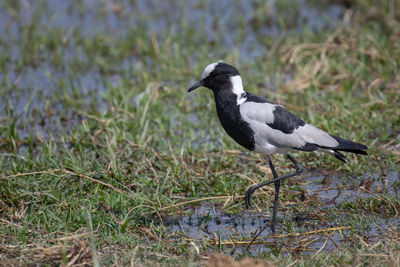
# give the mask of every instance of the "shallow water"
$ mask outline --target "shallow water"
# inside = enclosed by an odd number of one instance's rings
[[[392,185],[399,182],[399,171],[388,171],[384,181],[378,181],[380,176],[367,174],[353,179],[345,178],[335,175],[325,176],[318,173],[313,173],[307,178],[301,177],[308,182],[299,186],[305,193],[305,198],[313,198],[314,206],[309,204],[311,209],[305,214],[283,214],[278,211],[278,221],[275,235],[267,225],[271,215],[269,211],[258,212],[251,210],[244,210],[237,214],[233,214],[217,205],[205,204],[192,209],[190,215],[168,217],[166,225],[173,238],[183,238],[189,241],[207,241],[209,249],[213,251],[218,250],[221,245],[227,250],[234,254],[256,254],[270,251],[307,253],[318,251],[330,251],[339,249],[344,245],[358,245],[360,236],[367,243],[373,243],[386,238],[393,230],[397,231],[400,226],[400,218],[393,216],[360,213],[361,217],[355,217],[354,214],[336,213],[332,220],[329,214],[335,205],[359,198],[367,198],[376,193],[382,192],[382,184],[388,190],[389,194],[397,194],[398,189]],[[246,250],[250,242],[260,231],[262,231],[255,242]],[[324,218],[330,218],[329,222]],[[371,184],[366,188],[367,183]]]

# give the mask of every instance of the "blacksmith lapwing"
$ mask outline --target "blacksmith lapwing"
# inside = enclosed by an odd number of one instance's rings
[[[301,118],[285,109],[282,105],[270,103],[265,99],[245,91],[243,88],[241,76],[236,68],[223,62],[217,62],[207,66],[201,76],[201,80],[188,89],[188,93],[202,86],[213,90],[217,113],[220,121],[227,134],[239,144],[249,150],[267,155],[267,160],[272,173],[273,179],[249,188],[244,196],[247,209],[251,204],[251,198],[255,190],[274,182],[275,187],[275,196],[272,221],[271,225],[273,230],[276,218],[280,185],[281,180],[300,174],[304,169],[288,152],[293,151],[320,151],[329,153],[345,163],[346,157],[340,151],[366,155],[367,146],[332,135],[312,125],[305,123]],[[278,176],[269,155],[275,153],[283,153],[295,165],[296,169],[293,173]]]

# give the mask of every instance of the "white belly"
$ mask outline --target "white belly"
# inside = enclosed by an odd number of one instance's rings
[[[269,143],[268,141],[255,137],[255,147],[254,151],[258,153],[270,155],[271,154],[278,153],[282,153],[284,154],[292,150],[292,149],[284,147],[278,147]]]

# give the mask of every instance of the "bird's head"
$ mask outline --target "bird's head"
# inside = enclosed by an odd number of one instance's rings
[[[210,89],[215,93],[220,90],[227,89],[235,90],[234,89],[239,87],[243,90],[242,82],[238,70],[234,67],[226,63],[221,62],[218,62],[207,65],[201,76],[201,79],[191,87],[188,90],[189,93],[199,87],[203,86]]]

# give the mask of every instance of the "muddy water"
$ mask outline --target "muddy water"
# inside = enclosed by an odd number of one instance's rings
[[[271,215],[268,210],[261,212],[244,210],[237,214],[233,214],[217,205],[204,204],[193,209],[191,214],[187,216],[174,216],[167,219],[167,226],[172,237],[193,241],[207,241],[210,251],[221,250],[235,254],[256,254],[270,251],[282,253],[286,252],[307,253],[318,251],[330,251],[339,249],[345,245],[355,245],[360,243],[360,238],[367,243],[373,243],[386,238],[393,231],[398,231],[400,224],[400,217],[371,214],[360,211],[360,214],[354,214],[354,210],[347,213],[334,211],[334,206],[359,198],[361,199],[370,197],[374,194],[385,193],[391,195],[396,195],[400,189],[396,185],[399,181],[399,171],[388,171],[384,180],[380,180],[380,174],[367,174],[361,177],[349,178],[336,175],[325,176],[318,173],[302,178],[308,182],[299,186],[300,190],[304,190],[306,199],[312,198],[314,203],[310,204],[310,210],[304,214],[284,214],[278,212],[278,222],[275,235],[269,227],[264,228],[269,222]],[[249,243],[261,231],[262,231],[255,242],[246,250]],[[329,213],[335,214],[330,217]]]

